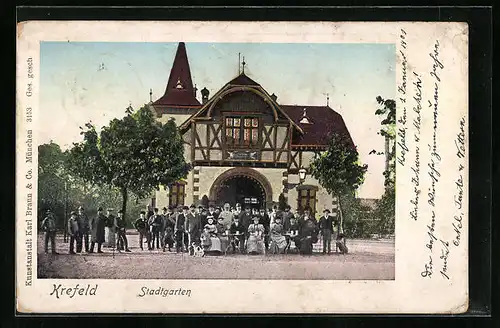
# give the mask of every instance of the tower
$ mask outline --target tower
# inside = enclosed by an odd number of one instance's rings
[[[171,118],[175,119],[177,125],[181,125],[188,117],[196,112],[201,106],[200,102],[196,99],[196,88],[193,84],[185,43],[179,42],[171,69],[164,95],[152,103],[152,105],[156,112],[158,117],[162,122],[166,122]]]

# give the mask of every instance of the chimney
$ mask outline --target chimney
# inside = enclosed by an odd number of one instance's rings
[[[209,90],[205,88],[204,87],[201,91],[202,97],[202,103],[203,105],[206,104],[209,98]]]
[[[271,99],[276,102],[277,101],[277,97],[274,93],[271,95]]]

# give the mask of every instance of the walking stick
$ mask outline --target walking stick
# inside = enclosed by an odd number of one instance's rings
[[[112,246],[113,250],[112,254],[113,260],[115,257],[115,246],[116,246],[114,242],[113,243],[113,248]],[[116,235],[114,231],[113,234],[115,237],[116,240]]]

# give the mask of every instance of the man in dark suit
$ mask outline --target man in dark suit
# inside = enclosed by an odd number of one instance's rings
[[[158,214],[159,210],[158,208],[154,208],[154,213],[148,220],[149,225],[150,223],[151,229],[151,238],[150,249],[154,249],[155,245],[155,240],[156,242],[156,248],[160,250],[160,233],[162,222],[162,217]]]
[[[231,245],[233,249],[233,254],[236,250],[236,248],[240,248],[239,249],[242,254],[244,250],[244,244],[246,231],[247,231],[243,225],[239,222],[239,219],[236,215],[233,222],[230,227],[230,233],[234,235],[231,241]]]
[[[245,208],[244,212],[241,214],[240,221],[241,224],[245,230],[245,234],[247,235],[249,226],[252,222],[252,216],[251,209],[250,205],[247,205]]]
[[[76,242],[77,246],[76,247],[76,252],[81,254],[83,245],[85,246],[85,250],[88,254],[89,250],[89,241],[90,227],[90,223],[89,219],[84,210],[83,206],[80,206],[78,209],[77,221],[79,226],[77,239]]]
[[[119,209],[118,214],[118,215],[115,221],[116,221],[117,243],[117,248],[120,253],[123,248],[126,252],[131,252],[131,251],[128,247],[128,241],[126,235],[126,224],[125,220],[123,216],[123,211]]]
[[[286,232],[290,231],[291,227],[291,220],[293,216],[293,212],[292,214],[290,205],[287,205],[281,215],[282,215],[283,229]]]
[[[168,208],[168,212],[167,214],[163,216],[163,225],[164,234],[162,238],[163,240],[163,250],[164,252],[168,246],[169,253],[170,252],[172,247],[173,247],[174,242],[175,224],[176,215],[174,212],[174,208],[171,204]]]
[[[266,210],[265,208],[261,208],[259,211],[260,219],[259,223],[263,225],[265,230],[265,237],[264,239],[266,251],[269,249],[269,243],[270,223],[270,218],[266,212]]]
[[[331,242],[333,231],[333,224],[334,226],[333,218],[330,214],[330,210],[329,209],[325,209],[322,216],[319,221],[319,228],[320,232],[323,236],[323,254],[326,254],[326,252],[331,253]]]
[[[140,213],[140,217],[135,221],[134,226],[136,228],[139,233],[139,245],[141,250],[143,250],[144,237],[145,238],[146,238],[149,246],[149,241],[148,226],[147,221],[145,215],[146,215],[145,211],[141,211]]]
[[[201,220],[200,216],[196,214],[196,208],[194,204],[190,206],[190,211],[186,215],[186,223],[188,235],[188,247],[192,245],[193,242],[198,242],[199,238],[198,233],[200,232],[200,228]]]
[[[102,244],[105,240],[105,228],[107,220],[106,216],[103,213],[103,208],[99,206],[96,217],[93,218],[90,223],[91,235],[92,239],[89,251],[90,253],[94,252],[95,243],[97,243],[97,253],[103,253],[102,249],[101,251]]]
[[[177,213],[176,217],[175,226],[176,249],[176,253],[183,252],[185,242],[186,222],[186,217],[188,213],[189,208],[186,206],[184,206],[181,213]]]

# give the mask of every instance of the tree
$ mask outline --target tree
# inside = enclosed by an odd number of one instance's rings
[[[379,105],[383,106],[375,111],[375,115],[382,116],[381,125],[382,126],[378,134],[385,138],[386,148],[383,152],[381,151],[372,150],[369,154],[384,155],[386,158],[386,166],[384,172],[384,184],[386,188],[393,187],[395,182],[395,156],[396,122],[396,102],[391,99],[384,99],[380,96],[377,96],[376,100]]]
[[[345,203],[354,197],[354,193],[363,182],[368,165],[359,165],[359,155],[356,148],[352,143],[351,139],[345,134],[333,133],[329,141],[327,150],[321,153],[316,154],[309,168],[310,173],[328,193],[339,196],[339,205],[342,209],[341,203]]]
[[[373,214],[379,221],[378,231],[383,234],[390,234],[394,232],[395,222],[395,188],[396,154],[396,102],[391,99],[383,99],[380,95],[375,99],[381,107],[376,110],[374,114],[382,117],[381,124],[381,128],[378,134],[385,138],[386,146],[384,152],[373,150],[369,154],[385,155],[386,165],[384,172],[383,171],[385,191],[381,199],[377,201],[376,208]]]
[[[65,199],[67,195],[65,181],[65,174],[64,165],[65,157],[59,145],[51,141],[49,144],[43,144],[38,146],[38,208],[42,211],[38,214],[43,216],[48,208],[54,213],[57,220],[56,223],[60,228],[63,222],[60,219],[65,217]]]
[[[135,112],[131,107],[127,107],[126,114],[122,119],[114,119],[98,133],[92,123],[85,124],[86,129],[81,128],[85,140],[75,144],[69,152],[71,172],[85,180],[95,185],[103,184],[118,189],[122,197],[122,203],[121,208],[125,217],[128,198],[130,192],[141,198],[145,197],[162,185],[166,186],[186,176],[190,169],[190,165],[185,163],[183,141],[173,120],[163,124],[157,121],[148,107],[144,106]]]
[[[319,181],[320,185],[332,194],[342,195],[353,194],[364,181],[364,176],[368,166],[359,164],[359,155],[355,147],[347,136],[344,134],[333,133],[329,141],[327,150],[321,153],[316,154],[309,168],[311,175]]]

